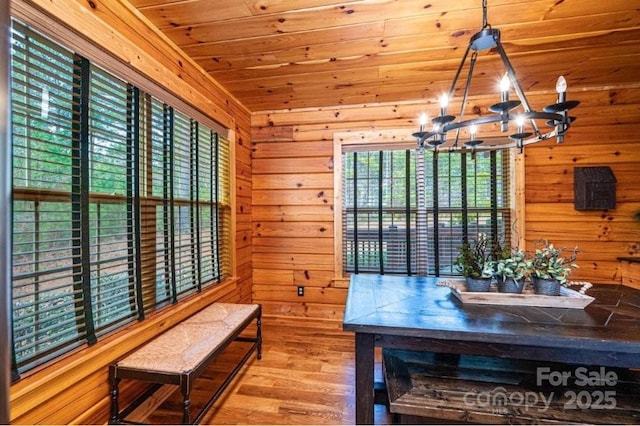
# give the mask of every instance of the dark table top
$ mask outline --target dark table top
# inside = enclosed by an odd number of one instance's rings
[[[439,278],[357,274],[352,276],[345,311],[343,326],[344,330],[365,333],[463,341],[569,349],[580,349],[623,353],[640,367],[640,290],[618,285],[596,285],[586,292],[596,299],[584,309],[554,308],[544,308],[525,306],[463,304],[452,294],[450,288],[437,286]]]

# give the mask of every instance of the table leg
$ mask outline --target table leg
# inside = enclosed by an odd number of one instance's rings
[[[356,407],[356,424],[373,424],[374,410],[374,335],[365,333],[356,333],[355,338],[356,342],[355,355],[355,385]]]

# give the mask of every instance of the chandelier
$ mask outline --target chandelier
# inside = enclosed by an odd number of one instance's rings
[[[440,97],[440,113],[431,120],[431,129],[426,128],[428,121],[425,113],[420,118],[420,130],[412,135],[417,139],[419,149],[427,147],[437,150],[441,147],[445,147],[452,151],[458,150],[497,149],[516,147],[521,154],[523,146],[556,137],[557,143],[562,143],[566,132],[575,118],[567,115],[568,111],[578,105],[580,101],[566,101],[567,84],[563,76],[558,77],[556,86],[557,98],[555,103],[544,107],[543,111],[537,111],[532,109],[500,41],[500,31],[491,27],[487,21],[487,0],[482,0],[483,25],[480,31],[472,36],[456,73],[449,92]],[[479,51],[495,49],[504,64],[505,73],[500,83],[500,101],[488,107],[492,115],[482,115],[475,118],[465,120],[464,116],[467,105],[473,73]],[[461,102],[459,118],[448,114],[447,108],[452,97],[461,73],[471,50],[468,75]],[[508,135],[508,139],[492,145],[487,144],[481,145],[484,141],[478,137],[482,127],[495,126],[499,125],[501,133],[507,133],[511,129],[516,131]],[[536,119],[545,120],[545,125],[549,127],[548,131],[543,133],[536,123]],[[511,86],[519,99],[509,99]],[[447,145],[449,132],[455,132],[452,142]],[[465,129],[468,135],[461,135],[461,129]],[[496,131],[488,130],[487,135]]]

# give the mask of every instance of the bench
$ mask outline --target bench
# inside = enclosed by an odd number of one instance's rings
[[[510,424],[518,423],[535,424],[561,423],[594,424],[639,424],[640,418],[640,372],[631,370],[514,360],[475,356],[456,356],[386,348],[383,351],[383,370],[389,409],[396,423],[415,424],[437,420],[441,423]]]
[[[235,341],[251,342],[251,346],[238,364],[210,398],[193,420],[193,424],[199,423],[203,416],[230,383],[255,350],[257,354],[257,359],[261,359],[261,305],[249,304],[214,303],[174,326],[109,367],[109,380],[111,388],[111,424],[127,423],[126,417],[164,384],[178,385],[183,398],[182,411],[182,424],[192,423],[190,411],[190,395],[195,380],[205,371],[208,366],[229,344]],[[131,379],[155,384],[122,412],[119,407],[119,384],[122,379]],[[241,333],[255,320],[257,329],[255,337],[241,336]]]

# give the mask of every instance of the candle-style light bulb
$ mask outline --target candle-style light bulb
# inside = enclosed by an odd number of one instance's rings
[[[432,128],[433,135],[432,138],[432,142],[434,142],[438,140],[440,138],[442,138],[442,135],[439,136],[440,133],[442,129],[442,125],[440,123],[434,122]],[[445,136],[446,138],[446,134],[444,134]]]
[[[440,106],[444,108],[445,108],[448,106],[449,100],[448,96],[445,92],[445,94],[442,94],[440,98]]]
[[[556,102],[560,103],[565,102],[566,98],[567,83],[565,78],[561,75],[557,80],[556,86],[556,90],[558,94],[558,101]]]
[[[523,133],[525,120],[524,116],[520,115],[519,114],[516,118],[517,130],[518,133]]]
[[[557,79],[556,86],[556,90],[558,94],[557,100],[557,104],[563,104],[566,100],[566,96],[567,84],[566,80],[562,75]],[[556,129],[556,137],[557,143],[563,143],[564,139],[564,133],[566,129],[563,118],[563,122],[557,122]],[[567,112],[565,108],[564,111],[560,111],[560,114],[565,118]]]
[[[424,132],[425,128],[426,125],[428,120],[427,115],[426,113],[422,113],[420,116],[419,121],[420,128],[420,132]]]
[[[518,115],[516,118],[517,132],[519,136],[519,137],[516,142],[516,144],[519,153],[523,153],[523,139],[524,125],[525,119],[523,115]]]
[[[559,77],[557,80],[556,86],[556,90],[559,94],[560,93],[566,92],[567,88],[567,84],[566,80],[563,76],[559,76]]]
[[[507,74],[505,74],[501,80],[500,82],[501,100],[503,102],[507,102],[509,97],[510,81],[510,80]]]
[[[470,139],[471,141],[475,141],[476,139],[477,127],[476,125],[472,125],[469,130],[470,132]]]
[[[443,116],[447,115],[447,109],[449,101],[448,95],[446,94],[442,94],[442,95],[440,98],[441,116]]]

